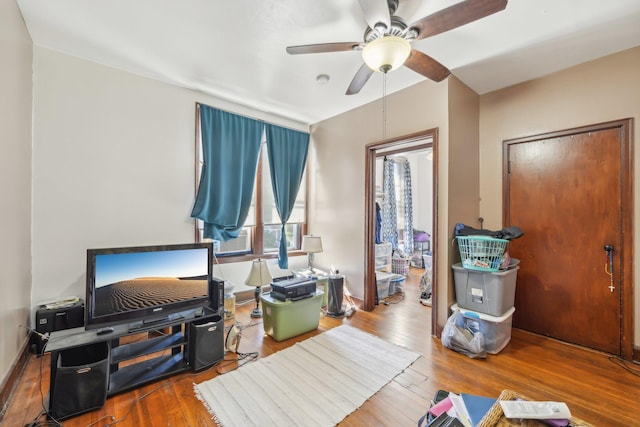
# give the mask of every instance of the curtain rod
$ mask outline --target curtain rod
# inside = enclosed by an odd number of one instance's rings
[[[199,102],[195,102],[198,109],[199,109],[201,105],[205,105],[205,106],[219,110],[227,113],[236,115],[258,121],[262,123],[269,124],[275,126],[277,126],[291,130],[299,132],[304,132],[311,135],[310,131],[301,131],[297,129],[294,129],[288,126],[284,126],[259,118],[250,115],[240,114],[220,108]]]

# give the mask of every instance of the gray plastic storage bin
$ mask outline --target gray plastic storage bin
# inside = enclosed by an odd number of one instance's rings
[[[456,300],[459,307],[494,316],[502,316],[514,306],[517,271],[520,267],[516,265],[504,271],[492,272],[484,272],[466,269],[459,263],[452,266],[454,278],[456,296]]]

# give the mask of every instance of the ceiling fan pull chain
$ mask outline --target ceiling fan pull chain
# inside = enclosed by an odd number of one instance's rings
[[[387,73],[382,73],[383,75],[383,95],[382,99],[383,103],[383,141],[386,141],[387,137],[387,124],[386,103],[386,85]]]

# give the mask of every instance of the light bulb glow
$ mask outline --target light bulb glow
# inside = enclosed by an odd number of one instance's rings
[[[368,43],[363,50],[363,59],[369,68],[378,72],[387,72],[399,68],[407,59],[411,52],[411,46],[408,40],[401,37],[393,36],[386,36],[376,39]]]

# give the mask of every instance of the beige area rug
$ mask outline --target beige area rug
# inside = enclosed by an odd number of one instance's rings
[[[420,354],[388,342],[348,325],[342,325],[233,371],[194,386],[196,394],[207,407],[217,424],[225,427],[272,426],[334,426],[359,407],[368,399],[413,363]]]

